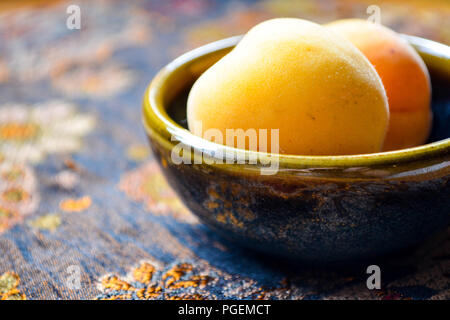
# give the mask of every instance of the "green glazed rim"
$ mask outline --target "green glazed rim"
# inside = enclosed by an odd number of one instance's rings
[[[169,150],[179,143],[192,147],[192,150],[199,150],[210,154],[220,150],[224,154],[228,152],[245,159],[256,157],[261,160],[269,161],[276,158],[281,168],[330,167],[357,167],[390,165],[424,159],[430,159],[450,153],[450,138],[415,147],[386,152],[367,154],[331,156],[312,156],[277,154],[266,153],[234,148],[211,142],[196,136],[176,123],[166,112],[168,95],[172,98],[182,89],[187,87],[186,79],[204,71],[222,56],[229,52],[240,40],[243,36],[237,36],[213,42],[186,53],[171,62],[160,71],[151,82],[146,91],[143,100],[143,120],[146,133]],[[433,41],[413,36],[402,35],[406,40],[417,50],[430,70],[437,72],[450,80],[450,47]],[[220,166],[234,167],[238,164],[220,164]],[[256,167],[259,165],[247,165],[246,168]],[[193,151],[190,156],[195,156]]]

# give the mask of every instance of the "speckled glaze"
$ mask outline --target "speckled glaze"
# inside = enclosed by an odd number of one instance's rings
[[[450,221],[450,146],[448,117],[450,105],[450,47],[415,37],[407,37],[423,57],[430,70],[433,79],[435,126],[432,135],[434,141],[422,146],[390,152],[351,156],[297,156],[283,155],[279,157],[279,171],[273,175],[261,175],[261,164],[175,164],[171,159],[172,148],[180,143],[192,149],[183,155],[193,161],[199,159],[198,150],[211,154],[220,150],[227,150],[246,157],[256,154],[264,158],[270,155],[234,149],[208,142],[193,135],[182,126],[185,113],[185,98],[190,87],[199,75],[236,45],[240,38],[234,37],[209,44],[183,55],[164,68],[151,83],[144,97],[143,105],[144,123],[151,147],[159,161],[168,181],[189,208],[214,230],[231,240],[258,251],[314,264],[353,262],[386,255],[413,246],[447,226]]]

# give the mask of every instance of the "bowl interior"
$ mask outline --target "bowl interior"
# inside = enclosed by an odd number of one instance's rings
[[[163,69],[149,87],[148,94],[144,99],[144,106],[145,124],[148,132],[153,127],[158,126],[160,131],[166,140],[170,140],[169,135],[177,136],[177,140],[201,150],[213,150],[219,148],[232,149],[236,152],[251,153],[251,151],[236,149],[210,143],[203,139],[196,137],[187,130],[186,111],[186,103],[189,92],[194,82],[203,72],[227,53],[238,43],[241,37],[234,37],[212,43],[189,52],[175,60]],[[406,162],[416,159],[430,158],[435,155],[447,154],[450,149],[450,89],[450,47],[425,39],[409,36],[405,36],[423,58],[430,72],[432,83],[432,107],[434,115],[432,131],[427,144],[417,147],[387,152],[363,155],[341,156],[310,156],[280,155],[279,159],[281,166],[295,166],[299,164],[307,166],[344,166],[373,165]]]

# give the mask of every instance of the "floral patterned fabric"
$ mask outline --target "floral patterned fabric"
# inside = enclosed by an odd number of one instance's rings
[[[183,52],[211,41],[246,32],[253,25],[270,17],[293,16],[324,22],[343,17],[367,17],[366,8],[375,2],[380,6],[382,23],[402,32],[423,36],[450,44],[450,4],[446,1],[402,1],[308,0],[289,1],[275,0],[253,1],[174,0],[156,1],[80,1],[82,30],[68,30],[66,9],[72,3],[61,1],[11,1],[0,4],[0,299],[323,299],[450,299],[450,229],[412,253],[390,260],[383,269],[382,290],[367,290],[365,270],[317,271],[253,254],[222,240],[187,210],[167,184],[149,150],[141,123],[141,99],[145,88],[158,69]]]

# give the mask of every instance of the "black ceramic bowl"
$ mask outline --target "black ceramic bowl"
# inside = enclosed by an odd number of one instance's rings
[[[308,156],[278,155],[279,169],[274,175],[261,175],[262,164],[209,164],[204,161],[199,164],[179,163],[171,156],[175,146],[185,146],[184,157],[192,162],[201,160],[200,151],[218,161],[220,152],[230,151],[234,156],[249,157],[257,155],[262,159],[270,159],[272,155],[231,148],[209,142],[193,135],[186,128],[186,98],[191,86],[201,73],[233,48],[240,38],[234,37],[206,45],[181,56],[162,69],[149,86],[143,101],[144,122],[152,150],[158,159],[170,185],[175,189],[188,208],[219,234],[245,246],[263,252],[315,264],[336,263],[362,260],[395,252],[415,245],[448,225],[450,218],[450,48],[438,43],[414,37],[406,37],[422,56],[432,76],[434,122],[433,131],[428,144],[417,147],[390,152],[349,156]]]

